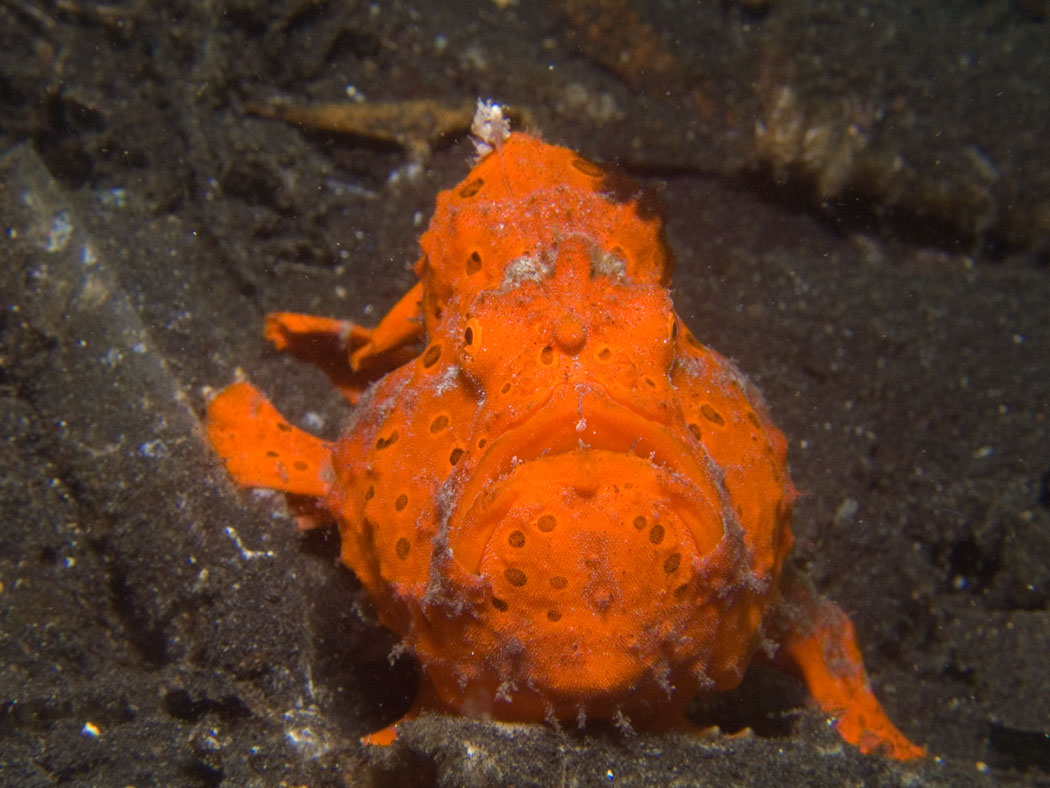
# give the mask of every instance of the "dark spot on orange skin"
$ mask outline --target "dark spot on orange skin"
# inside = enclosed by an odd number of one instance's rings
[[[465,183],[458,189],[459,196],[463,198],[470,198],[475,196],[480,191],[484,184],[484,180],[478,178]]]
[[[724,425],[724,418],[713,408],[709,405],[705,403],[701,408],[702,415],[708,420],[715,424],[720,426]]]
[[[605,170],[601,166],[579,157],[574,159],[570,162],[573,167],[582,173],[593,178],[600,178],[605,174]]]
[[[441,345],[432,345],[424,354],[422,360],[423,365],[426,369],[432,367],[441,357]]]
[[[407,538],[401,537],[397,542],[395,546],[395,551],[398,558],[405,561],[409,555],[411,550],[411,546]]]

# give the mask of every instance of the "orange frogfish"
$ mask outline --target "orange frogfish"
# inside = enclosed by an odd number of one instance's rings
[[[422,665],[424,686],[416,706],[494,720],[568,722],[604,719],[646,730],[688,729],[687,707],[697,694],[736,687],[753,656],[799,673],[844,740],[863,750],[906,760],[925,754],[894,727],[871,691],[849,618],[787,567],[794,491],[788,475],[785,438],[773,424],[758,392],[732,363],[697,340],[675,312],[668,287],[674,261],[659,216],[634,183],[568,150],[507,129],[496,106],[481,103],[474,128],[481,157],[462,183],[440,194],[415,267],[418,282],[373,330],[335,319],[290,313],[269,314],[265,331],[275,346],[319,363],[356,406],[344,435],[331,444],[290,425],[254,386],[240,381],[209,403],[207,436],[238,485],[287,491],[339,525],[342,561],[361,579],[383,624],[397,634]],[[384,744],[396,736],[393,726],[365,740]]]

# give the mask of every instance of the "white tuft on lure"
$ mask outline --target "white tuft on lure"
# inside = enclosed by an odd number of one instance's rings
[[[510,133],[509,120],[505,117],[501,106],[489,100],[485,101],[478,99],[476,111],[471,126],[471,131],[478,161],[484,158],[506,140]]]

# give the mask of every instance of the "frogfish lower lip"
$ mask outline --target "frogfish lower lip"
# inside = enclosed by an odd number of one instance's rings
[[[704,612],[696,599],[713,565],[704,558],[723,553],[728,517],[718,476],[664,425],[643,417],[611,399],[600,387],[562,386],[538,412],[494,441],[479,463],[449,521],[448,544],[455,562],[486,584],[485,618],[504,644],[522,644],[518,657],[513,647],[486,653],[505,681],[530,681],[532,690],[559,708],[568,708],[581,699],[618,696],[645,682],[663,687],[677,649],[691,649],[696,636],[687,634],[688,623]]]
[[[449,545],[456,560],[468,572],[478,572],[488,543],[500,526],[500,513],[509,505],[506,494],[500,505],[493,507],[502,492],[522,486],[515,479],[523,469],[536,464],[546,465],[559,456],[572,455],[573,461],[559,463],[557,471],[561,485],[584,498],[592,496],[597,488],[614,480],[609,458],[618,456],[634,458],[636,474],[651,469],[664,487],[672,482],[677,491],[663,496],[678,499],[691,537],[700,556],[706,554],[722,540],[724,525],[722,515],[724,496],[717,471],[706,457],[699,456],[666,426],[640,415],[610,398],[599,386],[567,385],[557,388],[542,409],[492,442],[459,495],[459,504],[449,519]],[[538,476],[535,468],[526,475],[534,485]],[[519,489],[516,498],[533,497],[527,490]],[[689,503],[680,499],[687,488]],[[541,502],[534,499],[534,505],[542,509]]]

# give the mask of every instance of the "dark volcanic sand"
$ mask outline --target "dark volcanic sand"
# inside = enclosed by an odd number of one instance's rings
[[[900,4],[780,3],[665,4],[632,12],[620,1],[556,4],[260,2],[78,4],[12,0],[0,6],[0,289],[0,421],[4,438],[0,480],[0,783],[13,786],[420,785],[1050,785],[1050,308],[1050,152],[1050,26],[1044,1]],[[373,323],[413,281],[408,269],[437,191],[464,176],[471,148],[463,136],[445,141],[415,177],[387,178],[410,160],[397,146],[303,130],[246,114],[245,103],[283,94],[300,102],[345,100],[349,84],[368,100],[494,98],[528,108],[546,138],[623,166],[660,194],[678,259],[674,299],[695,334],[754,376],[791,444],[792,475],[799,490],[796,559],[855,622],[876,692],[900,727],[935,756],[905,767],[843,746],[794,680],[752,669],[740,690],[712,700],[702,717],[744,737],[565,732],[428,716],[406,726],[396,747],[364,753],[356,737],[400,716],[414,693],[412,660],[387,661],[395,641],[377,627],[353,575],[337,566],[334,534],[298,535],[277,497],[235,491],[203,440],[199,421],[209,388],[228,384],[239,367],[296,422],[334,437],[347,410],[318,373],[268,350],[259,333],[267,309],[309,311]]]

